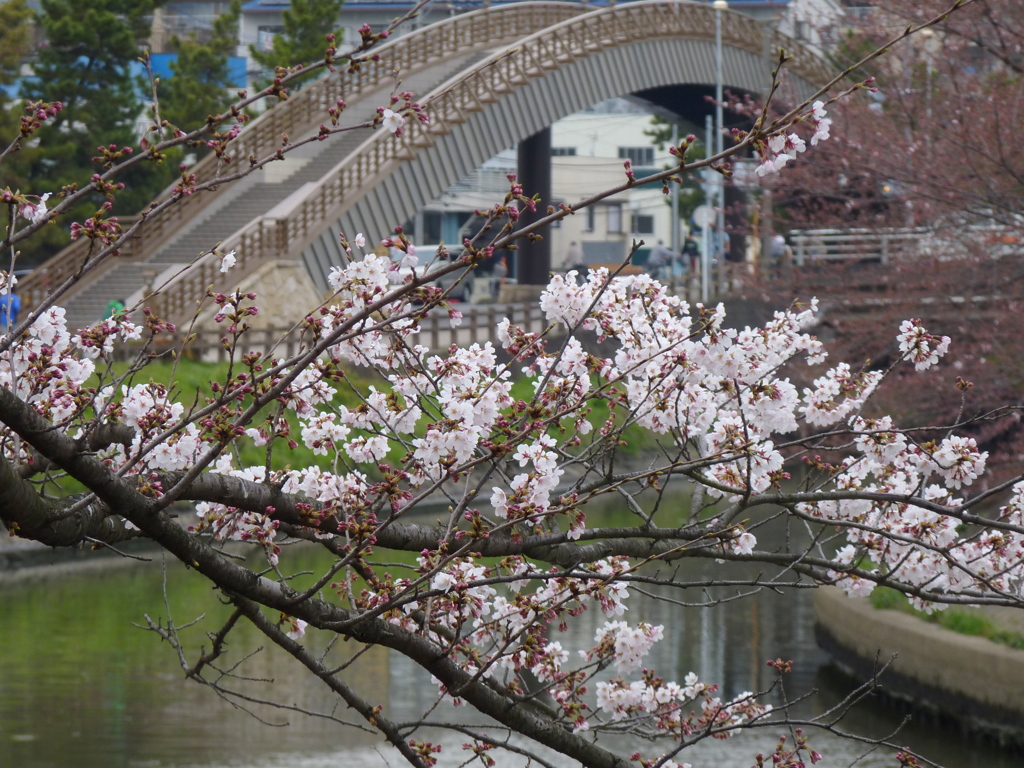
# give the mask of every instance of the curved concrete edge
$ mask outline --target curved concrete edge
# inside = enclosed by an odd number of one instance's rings
[[[1024,752],[1024,653],[981,638],[962,635],[895,610],[876,610],[865,600],[849,598],[833,586],[816,590],[814,601],[816,642],[847,672],[860,681],[868,680],[892,658],[892,665],[880,676],[881,694],[929,720],[996,743],[1015,752]]]
[[[161,551],[151,542],[140,540],[120,543],[116,551],[106,548],[95,549],[87,546],[54,549],[32,541],[18,540],[3,543],[0,547],[0,589],[16,587],[20,583],[29,582],[33,583],[50,578],[63,578],[71,573],[100,570],[104,571],[125,566],[135,566],[159,559]],[[0,530],[0,536],[7,535]]]

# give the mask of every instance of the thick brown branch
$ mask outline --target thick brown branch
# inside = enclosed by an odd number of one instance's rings
[[[79,441],[83,448],[94,452],[106,448],[115,443],[119,443],[127,448],[131,446],[136,433],[133,428],[124,424],[104,423],[99,425],[89,433],[88,437]],[[19,473],[22,478],[28,478],[52,468],[54,464],[39,453],[33,450],[29,461],[19,466]]]
[[[604,528],[584,531],[579,541],[570,541],[565,533],[514,535],[509,531],[496,531],[474,543],[468,550],[472,554],[491,557],[521,555],[563,566],[569,566],[619,554],[643,558],[656,556],[708,537],[710,529],[692,526],[679,529],[644,527]],[[181,497],[188,500],[215,502],[250,511],[264,513],[273,508],[270,518],[296,526],[310,526],[327,533],[343,533],[339,521],[330,517],[311,525],[311,519],[326,507],[304,497],[284,493],[278,487],[214,473],[204,473],[192,481]],[[437,548],[440,542],[452,537],[446,527],[394,522],[382,526],[374,535],[375,546],[411,552]],[[160,477],[165,487],[177,483],[184,473],[168,473]],[[466,544],[465,540],[459,540],[460,548]],[[613,544],[605,539],[616,539]]]
[[[112,544],[139,537],[139,532],[129,527],[123,518],[111,515],[108,507],[97,500],[69,516],[63,516],[62,511],[77,500],[79,496],[56,500],[50,500],[38,495],[37,489],[19,476],[10,463],[0,455],[0,496],[4,501],[0,506],[0,520],[12,534],[54,547],[76,546],[88,538],[108,544]]]

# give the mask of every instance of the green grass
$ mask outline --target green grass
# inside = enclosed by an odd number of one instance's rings
[[[930,614],[914,609],[906,596],[894,589],[886,587],[876,587],[870,595],[869,602],[876,609],[898,610],[962,635],[980,637],[1016,649],[1024,649],[1024,635],[1000,628],[982,614],[949,608],[942,611],[936,611]]]
[[[876,587],[870,594],[870,602],[874,608],[879,609],[908,610],[912,610],[906,597],[901,593],[896,590],[885,587]]]
[[[224,383],[229,371],[227,363],[211,363],[182,359],[177,362],[167,358],[156,360],[134,375],[131,384],[153,381],[174,388],[172,398],[188,406],[194,402],[201,408],[208,397],[212,397],[211,382]],[[293,411],[287,410],[285,415],[291,426],[291,437],[299,444],[295,449],[285,450],[281,441],[276,441],[270,467],[275,470],[317,465],[324,469],[330,468],[328,457],[316,455],[302,443],[299,423]],[[332,384],[338,391],[333,404],[353,408],[361,402],[356,390],[365,393],[371,385],[380,391],[389,392],[389,383],[383,377],[361,369],[346,370],[347,381]],[[623,431],[622,439],[627,443],[618,450],[627,457],[635,457],[657,448],[655,436],[634,424]],[[233,447],[245,465],[263,465],[266,460],[266,447],[256,447],[251,440],[242,439]],[[588,418],[594,428],[590,435],[583,438],[585,444],[606,423],[610,410],[605,400],[595,399],[590,402],[591,411]],[[519,378],[512,383],[511,395],[514,399],[528,401],[534,395],[534,379]],[[386,459],[397,467],[407,450],[397,444]],[[109,370],[116,379],[128,371],[127,363],[117,363]],[[257,427],[267,415],[277,409],[276,404],[265,408],[252,423]],[[416,435],[425,433],[427,420],[421,418]],[[375,467],[366,466],[367,473],[372,479],[380,474]],[[548,432],[555,438],[561,437],[559,428],[553,426]],[[242,366],[235,365],[233,376],[245,370]],[[95,387],[99,380],[95,375],[88,384]],[[108,374],[102,384],[108,384],[111,378]]]
[[[184,404],[187,408],[195,401],[200,408],[205,405],[206,398],[213,396],[211,382],[224,383],[229,371],[228,363],[209,363],[182,359],[175,365],[171,359],[158,359],[133,376],[132,384],[154,382],[174,387],[172,398]],[[280,450],[284,445],[276,445],[271,464],[274,470],[315,465],[327,466],[325,457],[316,455],[302,443],[299,423],[293,411],[289,410],[285,414],[291,427],[291,436],[299,445],[293,450]],[[357,372],[350,375],[351,387],[343,382],[334,386],[339,390],[334,401],[336,405],[355,406],[361,401],[352,390],[354,386],[365,392],[372,382],[379,389],[386,389],[381,383]],[[237,441],[236,448],[244,465],[263,465],[266,459],[266,449],[254,445],[250,439]],[[253,421],[253,426],[259,425],[268,414],[277,410],[276,404],[264,408]],[[115,363],[111,370],[116,378],[127,372],[127,364]],[[237,364],[232,372],[235,376],[246,369]]]

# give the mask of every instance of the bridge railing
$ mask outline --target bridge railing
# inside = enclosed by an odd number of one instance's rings
[[[609,45],[663,38],[713,38],[715,11],[704,4],[672,2],[636,2],[569,17],[517,41],[514,51],[499,52],[479,64],[469,76],[453,78],[423,99],[430,116],[429,125],[408,121],[401,140],[382,130],[375,133],[323,177],[288,214],[272,223],[289,244],[289,253],[252,251],[241,245],[247,238],[244,232],[223,245],[221,250],[236,249],[239,269],[248,270],[267,258],[299,254],[323,227],[323,222],[337,219],[356,196],[353,191],[372,187],[397,165],[446,134],[504,94],[568,62],[605,50]],[[724,43],[761,55],[766,44],[781,45],[796,55],[791,68],[811,82],[824,82],[830,75],[825,64],[788,38],[773,31],[770,41],[764,38],[765,28],[751,17],[734,13],[723,29]],[[161,315],[170,319],[189,315],[194,307],[196,281],[181,281],[166,287],[158,301]],[[260,230],[270,224],[267,219],[250,224],[250,230]],[[264,242],[259,237],[248,239],[254,243]],[[202,273],[217,275],[211,267]],[[502,36],[490,30],[491,39]]]
[[[426,147],[496,99],[496,95],[508,93],[563,64],[603,50],[609,45],[669,37],[705,38],[714,35],[714,11],[700,4],[655,2],[620,5],[573,18],[520,40],[514,52],[496,54],[483,62],[469,75],[442,84],[426,100],[431,123],[409,125],[401,141],[382,133],[369,137],[358,149],[332,169],[295,209],[289,219],[289,233],[296,251],[300,251],[326,218],[335,218],[342,214],[347,192],[374,185],[390,166],[414,155],[418,148]],[[724,42],[760,54],[764,43],[762,26],[751,17],[735,14],[725,32]],[[820,60],[803,75],[821,78],[824,70]],[[783,39],[774,35],[774,43]]]
[[[384,43],[372,51],[379,55],[363,62],[355,72],[342,71],[317,80],[253,120],[228,147],[234,162],[228,165],[211,153],[190,169],[199,184],[212,181],[232,171],[251,157],[262,158],[280,148],[283,134],[299,136],[309,133],[328,118],[327,109],[335,106],[339,97],[351,101],[394,82],[396,69],[405,77],[455,54],[463,54],[511,41],[586,11],[577,4],[562,2],[531,2],[529,14],[513,6],[479,10],[449,18]],[[160,212],[146,216],[134,235],[120,250],[120,259],[147,257],[197,215],[220,192],[221,188],[181,198]],[[72,243],[19,282],[19,292],[26,307],[30,309],[43,300],[49,292],[75,275],[88,260],[91,242],[83,238]],[[252,236],[241,236],[240,241],[253,242]],[[263,230],[267,225],[261,221],[254,228]],[[169,189],[161,199],[171,198]]]
[[[793,253],[794,263],[798,266],[820,261],[877,261],[884,264],[893,256],[915,251],[922,238],[928,234],[928,230],[905,228],[883,229],[834,229],[800,230],[791,232],[789,238]]]

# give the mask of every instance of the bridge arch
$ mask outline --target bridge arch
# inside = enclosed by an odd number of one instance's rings
[[[330,267],[341,261],[338,233],[366,232],[374,238],[386,236],[394,224],[405,220],[496,153],[527,138],[561,118],[605,99],[679,85],[714,83],[714,11],[705,4],[652,0],[598,10],[572,18],[522,39],[513,49],[492,55],[467,75],[460,75],[436,88],[425,100],[432,122],[426,126],[413,126],[401,140],[382,132],[373,135],[334,169],[296,210],[288,232],[293,254],[302,256],[314,279],[323,287]],[[779,46],[794,55],[789,81],[796,97],[805,99],[832,76],[828,67],[816,55],[740,14],[728,11],[723,26],[723,80],[727,88],[750,93],[762,93],[769,83],[772,60]]]

